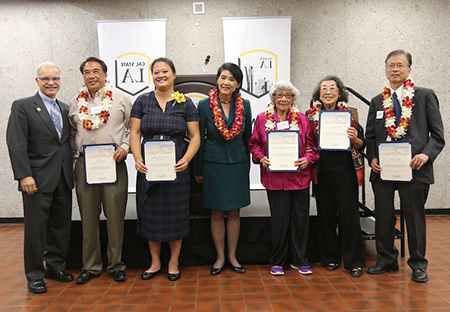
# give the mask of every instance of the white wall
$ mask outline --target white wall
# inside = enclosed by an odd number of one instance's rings
[[[22,217],[21,198],[13,178],[5,141],[6,126],[11,104],[14,99],[32,95],[37,89],[34,79],[36,66],[43,61],[55,62],[62,70],[62,85],[58,98],[67,102],[76,94],[83,81],[77,66],[88,56],[98,56],[96,20],[121,20],[167,18],[167,56],[175,62],[178,74],[202,73],[202,65],[206,55],[211,55],[211,62],[208,66],[208,73],[214,73],[223,61],[223,44],[222,17],[281,16],[292,16],[291,82],[302,92],[297,104],[303,112],[308,108],[311,93],[318,80],[329,74],[336,74],[342,78],[345,84],[353,88],[369,99],[381,92],[384,84],[384,59],[389,51],[400,48],[409,51],[413,57],[412,76],[417,85],[433,88],[439,98],[445,125],[449,124],[450,115],[448,89],[450,63],[449,59],[450,41],[450,3],[445,0],[411,0],[406,2],[398,0],[337,0],[296,1],[292,0],[253,0],[205,1],[206,15],[192,15],[192,1],[146,0],[120,1],[116,0],[48,1],[0,1],[0,87],[2,98],[0,106],[3,113],[0,117],[0,217]],[[448,208],[450,184],[448,165],[449,155],[446,147],[435,163],[435,176],[436,184],[432,186],[426,208]],[[349,104],[358,108],[361,124],[365,125],[368,107],[352,96]],[[372,207],[372,193],[369,183],[367,188],[368,204]]]

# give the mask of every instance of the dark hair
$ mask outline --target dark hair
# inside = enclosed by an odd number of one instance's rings
[[[151,68],[151,73],[153,73],[153,69],[154,65],[158,62],[163,62],[169,65],[174,74],[175,73],[176,73],[175,67],[173,62],[169,59],[165,57],[160,57],[156,59],[151,63],[151,65],[150,70]]]
[[[322,79],[316,86],[314,90],[312,95],[313,101],[320,100],[320,87],[322,82],[326,81],[331,80],[335,81],[339,91],[339,97],[337,101],[342,101],[347,103],[348,101],[348,92],[345,86],[341,80],[341,79],[336,76],[330,75]]]
[[[218,80],[223,70],[227,70],[231,73],[238,83],[239,85],[233,93],[233,97],[234,96],[239,92],[242,85],[243,78],[243,74],[242,71],[239,66],[235,65],[237,64],[227,62],[227,63],[222,64],[218,69],[216,76],[216,81]],[[217,89],[218,91],[218,85],[217,87],[216,85]]]
[[[405,55],[408,61],[408,67],[411,67],[412,63],[412,57],[410,53],[404,51],[404,50],[398,49],[400,50],[395,50],[389,53],[386,58],[385,60],[385,64],[387,64],[388,59],[392,57],[392,56],[399,55]]]
[[[107,73],[107,66],[105,62],[100,59],[96,57],[89,57],[84,61],[82,62],[79,68],[81,73],[83,74],[84,66],[89,62],[96,62],[100,64],[104,73]]]

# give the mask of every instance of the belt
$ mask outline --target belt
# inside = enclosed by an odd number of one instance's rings
[[[143,134],[144,140],[171,140],[175,139],[177,142],[178,143],[183,143],[184,141],[184,135],[174,135],[156,134]]]

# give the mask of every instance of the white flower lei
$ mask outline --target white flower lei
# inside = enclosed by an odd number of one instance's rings
[[[275,113],[274,109],[275,107],[274,103],[270,103],[267,105],[266,112],[266,121],[265,125],[266,131],[270,131],[275,129],[274,113]],[[296,118],[299,111],[295,104],[293,103],[292,103],[290,108],[291,116],[291,121],[289,125],[289,130],[299,130],[298,124],[297,122],[297,118]]]
[[[79,111],[78,115],[83,124],[85,120],[89,120],[92,124],[90,130],[94,130],[97,129],[107,121],[100,118],[102,114],[97,114],[92,118],[90,118],[89,111],[87,107],[87,101],[86,101],[88,94],[89,90],[84,84],[80,89],[78,99],[77,97]],[[112,104],[112,89],[111,85],[108,81],[104,87],[102,95],[102,112],[104,112],[109,116],[110,109]]]
[[[396,120],[394,106],[389,81],[386,82],[383,93],[383,105],[385,121],[385,127],[389,135],[395,139],[399,139],[405,136],[411,120],[412,112],[414,105],[412,101],[415,92],[414,83],[413,79],[409,76],[403,84],[404,89],[403,92],[403,100],[401,106],[402,110],[400,119],[397,128],[395,124]]]

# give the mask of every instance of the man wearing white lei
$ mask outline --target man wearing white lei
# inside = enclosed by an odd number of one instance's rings
[[[428,262],[425,257],[426,243],[426,221],[424,205],[427,199],[430,184],[434,183],[433,170],[433,162],[444,147],[444,139],[443,124],[439,108],[438,100],[433,90],[425,88],[416,87],[410,77],[412,58],[410,54],[402,50],[396,50],[389,53],[385,61],[385,73],[388,80],[383,92],[372,99],[369,111],[366,128],[367,154],[372,171],[370,179],[375,197],[376,225],[375,231],[377,252],[377,262],[366,271],[371,274],[380,274],[390,271],[395,271],[399,269],[398,260],[398,251],[394,244],[394,239],[396,218],[394,212],[394,191],[398,190],[403,214],[406,219],[409,252],[410,256],[408,263],[412,270],[412,280],[416,282],[424,282],[428,281],[427,266]],[[410,183],[399,183],[380,181],[379,174],[382,169],[378,162],[376,148],[377,141],[405,140],[412,142],[412,159],[409,166],[413,169],[414,182]],[[397,109],[394,108],[394,102],[398,100]]]
[[[125,265],[122,261],[122,252],[124,225],[124,220],[127,198],[128,179],[126,165],[124,160],[130,149],[129,143],[131,102],[127,95],[111,86],[107,81],[107,65],[101,60],[94,57],[88,57],[80,66],[85,85],[80,89],[79,94],[71,100],[70,105],[69,119],[71,126],[71,141],[74,152],[79,152],[75,167],[76,192],[82,221],[83,233],[83,267],[82,272],[75,281],[80,284],[87,283],[90,279],[99,275],[103,267],[99,234],[99,218],[102,207],[107,220],[108,248],[107,246],[108,265],[107,270],[115,281],[126,281]],[[85,185],[85,173],[84,168],[83,145],[115,143],[117,148],[113,156],[117,164],[117,184],[93,185]]]

